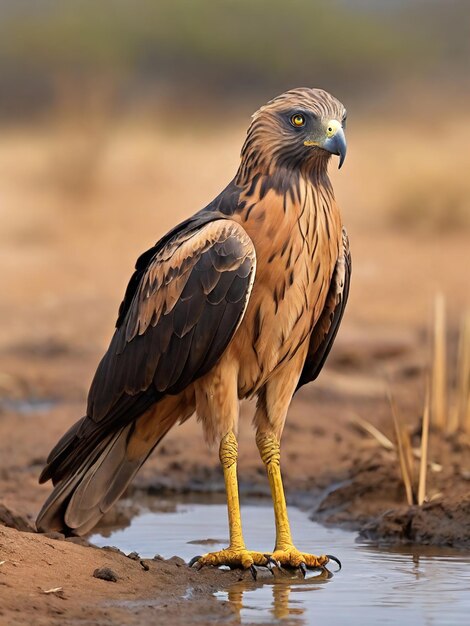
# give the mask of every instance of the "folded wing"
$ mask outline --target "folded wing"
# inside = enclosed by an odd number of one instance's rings
[[[49,456],[48,463],[41,476],[42,483],[51,477],[55,484],[80,466],[84,458],[100,451],[113,434],[129,424],[165,395],[178,393],[213,367],[228,345],[246,310],[254,279],[256,263],[255,251],[251,240],[241,226],[228,219],[215,219],[196,228],[184,228],[145,257],[145,268],[139,267],[131,280],[112,341],[96,372],[89,394],[87,413],[58,443]]]
[[[311,337],[308,351],[304,366],[297,388],[298,389],[305,384],[317,378],[327,358],[336,337],[348,299],[351,271],[351,258],[347,233],[343,227],[342,236],[342,250],[335,267],[331,281],[329,290],[323,311],[314,327]]]

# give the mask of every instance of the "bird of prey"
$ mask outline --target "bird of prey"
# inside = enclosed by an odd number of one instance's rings
[[[345,127],[346,111],[342,104],[323,89],[297,88],[272,99],[253,115],[241,153],[240,165],[233,180],[210,204],[171,230],[139,258],[127,288],[110,345],[98,367],[90,389],[86,415],[73,425],[52,450],[39,481],[53,480],[54,488],[39,514],[36,527],[41,530],[56,530],[79,535],[88,532],[118,499],[146,459],[173,426],[197,415],[208,443],[217,443],[226,486],[230,544],[226,549],[196,557],[197,567],[226,565],[245,569],[277,563],[284,567],[305,569],[325,566],[332,556],[306,554],[295,547],[291,536],[280,469],[280,441],[290,402],[297,389],[317,377],[333,344],[348,299],[351,265],[348,240],[327,172],[330,155],[338,155],[340,167],[346,155]],[[275,513],[276,539],[272,554],[248,550],[243,539],[237,480],[237,432],[240,398],[258,398],[254,420],[257,447],[267,471]]]

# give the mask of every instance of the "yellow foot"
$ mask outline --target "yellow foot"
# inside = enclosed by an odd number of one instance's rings
[[[341,569],[341,563],[337,558],[331,555],[325,555],[317,556],[310,554],[301,552],[293,546],[289,546],[284,549],[275,550],[271,555],[272,559],[278,563],[281,567],[295,569],[300,569],[305,576],[307,569],[313,569],[324,568],[330,560],[334,561],[339,565],[339,569]]]
[[[269,556],[259,552],[250,551],[244,548],[239,549],[230,547],[216,552],[208,553],[202,556],[195,556],[189,563],[190,568],[195,564],[198,570],[205,566],[212,566],[216,567],[224,565],[234,568],[251,569],[255,566],[267,566],[272,562]]]

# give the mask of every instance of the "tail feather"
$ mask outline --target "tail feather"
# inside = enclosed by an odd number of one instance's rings
[[[43,483],[52,478],[54,486],[81,467],[83,458],[92,455],[98,456],[97,452],[108,442],[111,436],[122,428],[134,422],[154,405],[156,401],[154,391],[150,389],[135,396],[124,395],[104,419],[97,421],[86,415],[75,423],[63,436],[52,450],[47,459],[47,464],[40,475],[39,482]]]
[[[156,443],[152,447],[145,456],[134,459],[127,459],[126,450],[129,437],[133,425],[129,425],[118,433],[109,443],[105,451],[88,470],[74,491],[72,495],[64,517],[65,522],[68,527],[73,528],[81,535],[84,531],[84,525],[94,525],[111,507],[116,500],[120,497]]]
[[[39,532],[56,531],[61,531],[68,535],[74,533],[74,529],[66,526],[65,519],[68,506],[72,495],[89,468],[89,463],[84,463],[82,467],[74,474],[59,482],[47,499],[40,511],[36,520],[36,526]]]
[[[39,531],[57,530],[70,534],[83,535],[94,527],[99,520],[122,494],[132,479],[153,450],[178,419],[184,418],[174,396],[169,406],[155,407],[143,414],[140,418],[125,426],[93,445],[93,441],[81,442],[80,454],[77,455],[77,435],[83,428],[83,419],[74,425],[56,446],[58,458],[51,454],[48,465],[41,476],[46,479],[52,476],[55,487],[40,511],[36,524]],[[73,455],[73,471],[63,472],[64,463],[70,467],[69,459]],[[60,478],[55,480],[57,474],[50,471],[50,467],[56,463],[59,456],[62,461],[54,466]]]

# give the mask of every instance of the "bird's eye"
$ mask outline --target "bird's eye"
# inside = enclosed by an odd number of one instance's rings
[[[300,114],[294,114],[291,118],[291,122],[294,127],[301,127],[305,125],[305,119],[304,115]]]

